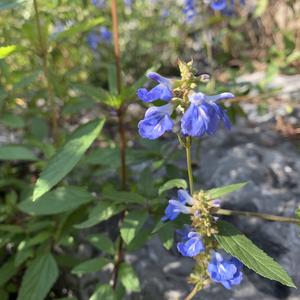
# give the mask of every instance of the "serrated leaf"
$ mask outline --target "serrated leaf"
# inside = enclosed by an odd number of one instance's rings
[[[107,202],[100,202],[91,212],[87,220],[81,223],[74,226],[75,228],[80,229],[85,229],[96,225],[103,221],[107,220],[112,217],[112,216],[117,214],[123,210],[123,207],[117,207]]]
[[[149,215],[145,212],[137,211],[132,211],[127,214],[123,222],[122,226],[120,230],[121,236],[127,245],[131,242],[142,227],[146,221]]]
[[[31,150],[23,146],[15,145],[5,145],[0,147],[0,160],[4,160],[7,161],[12,160],[31,161],[35,161],[38,159],[37,158]]]
[[[82,275],[88,273],[100,271],[109,261],[106,259],[102,257],[98,257],[100,258],[95,258],[82,262],[71,270],[71,273],[81,276]]]
[[[248,182],[242,182],[244,183],[240,183],[228,185],[218,188],[216,188],[206,191],[206,195],[211,199],[215,199],[221,197],[238,190],[244,187],[247,183]]]
[[[219,221],[218,224],[219,233],[215,236],[218,242],[223,249],[228,253],[237,258],[245,265],[250,269],[262,276],[272,280],[274,280],[291,287],[296,287],[292,280],[288,274],[274,259],[267,255],[264,251],[259,248],[236,228],[231,224],[227,222],[223,221]]]
[[[43,300],[47,295],[53,285],[58,277],[59,274],[57,265],[55,260],[52,255],[49,253],[38,257],[34,260],[32,262],[26,271],[23,277],[21,287],[18,296],[17,300]]]
[[[120,280],[123,285],[128,292],[138,292],[141,290],[140,285],[140,281],[132,267],[128,264],[126,263],[122,263],[120,269],[119,274]]]
[[[105,234],[93,234],[88,237],[88,241],[94,246],[98,249],[106,253],[113,255],[115,254],[115,250],[114,245],[110,238]]]
[[[116,203],[122,203],[127,204],[129,203],[144,204],[146,200],[144,197],[136,193],[131,192],[119,191],[109,191],[104,193],[103,194],[103,198],[106,199],[114,201]]]
[[[172,179],[163,184],[164,185],[159,188],[159,195],[160,195],[166,191],[167,191],[176,187],[176,188],[181,189],[187,189],[187,184],[185,180],[183,179]]]
[[[110,285],[106,284],[107,285],[101,285],[92,295],[89,300],[117,300],[117,298],[113,289]]]
[[[90,122],[81,127],[74,132],[69,140],[65,144],[54,156],[49,162],[47,166],[43,171],[37,181],[34,189],[33,196],[33,201],[40,197],[48,191],[69,173],[76,165],[85,152],[91,145],[98,136],[102,129],[104,124],[104,119],[100,119],[95,121]]]
[[[36,201],[33,202],[31,198],[25,201],[21,202],[18,206],[20,210],[29,214],[36,215],[50,215],[62,213],[68,211],[74,210],[80,206],[88,203],[93,200],[93,196],[84,189],[79,187],[67,186],[69,187],[61,187],[47,193],[42,196]]]

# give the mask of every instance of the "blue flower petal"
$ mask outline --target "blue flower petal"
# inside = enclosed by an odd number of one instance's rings
[[[142,101],[147,102],[152,102],[156,100],[160,100],[167,101],[171,100],[173,96],[172,90],[167,86],[162,84],[159,84],[153,88],[149,91],[147,89],[143,88],[138,89],[137,94],[137,95]]]
[[[225,9],[227,4],[227,0],[217,0],[213,1],[210,5],[210,7],[214,10],[220,11],[221,10]]]
[[[203,136],[208,128],[208,125],[209,119],[204,107],[198,106],[192,103],[184,114],[181,120],[181,128],[183,135],[187,135],[195,137],[199,137]]]
[[[224,257],[219,253],[215,252],[212,256],[210,262],[208,266],[208,272],[212,281],[218,282],[222,284],[226,289],[231,289],[233,285],[237,285],[240,284],[243,278],[243,274],[241,271],[243,266],[241,262],[235,258],[231,257],[229,259]]]
[[[151,139],[155,139],[161,136],[167,131],[171,131],[173,128],[173,122],[170,116],[173,110],[173,106],[171,104],[167,104],[159,107],[151,107],[146,111],[144,119],[138,123],[139,133],[143,138]]]

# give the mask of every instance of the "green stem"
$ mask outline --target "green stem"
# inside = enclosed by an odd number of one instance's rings
[[[43,71],[46,82],[47,87],[48,99],[50,104],[51,110],[52,135],[53,137],[54,143],[57,144],[58,142],[59,137],[58,132],[58,117],[55,100],[54,99],[54,95],[52,86],[50,80],[49,76],[48,61],[48,51],[47,46],[43,38],[42,34],[41,25],[37,0],[33,0],[37,30],[38,34],[39,44],[40,49],[38,49],[38,55],[41,57],[43,66]]]
[[[253,212],[243,211],[239,211],[224,209],[219,209],[216,213],[220,215],[230,216],[234,215],[241,216],[256,218],[259,218],[267,221],[278,222],[283,222],[296,224],[300,225],[300,220],[296,218],[283,217],[281,216],[273,215],[262,213]]]
[[[196,284],[193,289],[190,293],[191,294],[188,294],[187,298],[186,296],[184,300],[189,300],[193,299],[198,292],[198,287]]]
[[[191,153],[191,149],[192,141],[190,136],[186,137],[185,150],[186,148],[186,159],[188,172],[189,184],[190,193],[192,196],[193,192],[193,181],[192,166]]]

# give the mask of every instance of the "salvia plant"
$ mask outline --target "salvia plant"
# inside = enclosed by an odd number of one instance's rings
[[[0,0],[0,12],[13,10],[12,16],[17,25],[11,26],[4,18],[0,20],[4,37],[12,35],[8,45],[0,46],[0,97],[1,123],[16,131],[16,144],[1,145],[0,216],[0,299],[35,300],[51,299],[72,300],[122,300],[132,293],[141,293],[141,280],[126,255],[141,248],[154,237],[158,237],[167,250],[174,249],[178,255],[194,260],[194,268],[186,281],[192,286],[186,300],[194,298],[200,291],[213,284],[218,284],[229,290],[242,283],[246,267],[264,277],[294,288],[294,282],[282,267],[223,217],[235,215],[300,225],[300,212],[293,218],[253,212],[224,209],[223,199],[248,184],[244,182],[204,190],[194,178],[192,159],[207,138],[213,138],[222,127],[227,132],[235,125],[228,116],[236,106],[234,94],[229,91],[216,89],[213,76],[205,73],[201,74],[193,61],[184,60],[196,51],[184,46],[183,60],[178,59],[183,37],[198,39],[192,26],[198,23],[207,27],[198,31],[205,37],[215,23],[227,21],[245,1],[221,0],[202,1],[196,0],[173,1],[105,0],[77,1]],[[205,48],[210,71],[214,72],[213,49],[218,44],[207,41]],[[93,279],[92,287],[84,294],[82,277],[89,273]],[[138,121],[127,111],[139,97]],[[170,78],[157,73],[160,67],[179,76]],[[184,157],[184,166],[176,162]],[[142,119],[142,106],[147,108]],[[3,108],[16,114],[6,113]],[[286,53],[293,55],[289,48]],[[231,91],[239,90],[234,86]]]
[[[219,216],[223,214],[229,215],[235,212],[221,208],[221,196],[243,187],[243,183],[216,189],[206,192],[202,190],[194,191],[191,155],[192,139],[215,134],[221,125],[230,130],[231,124],[225,110],[221,107],[221,103],[234,97],[233,93],[226,92],[215,95],[207,95],[201,92],[200,84],[208,81],[209,75],[195,76],[196,72],[193,67],[193,61],[186,63],[178,61],[181,78],[176,80],[171,80],[151,71],[146,76],[157,83],[152,89],[139,88],[137,92],[138,97],[144,102],[155,102],[159,100],[168,104],[152,106],[148,108],[143,119],[138,124],[139,134],[144,138],[152,140],[158,138],[167,132],[174,132],[177,136],[179,142],[186,150],[187,171],[189,180],[189,190],[181,189],[177,190],[177,197],[169,200],[164,215],[161,220],[165,222],[172,222],[183,214],[190,215],[190,222],[175,232],[178,236],[177,250],[182,256],[194,258],[195,262],[194,271],[187,280],[195,287],[185,299],[192,299],[201,290],[213,282],[222,284],[226,289],[230,289],[234,286],[241,284],[243,277],[243,264],[262,276],[289,286],[295,287],[294,283],[285,270],[270,257],[257,247],[231,224],[224,221],[219,220]],[[268,219],[273,217],[257,214],[257,216]],[[247,213],[241,211],[241,215]]]

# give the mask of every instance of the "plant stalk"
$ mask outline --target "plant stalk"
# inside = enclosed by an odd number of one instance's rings
[[[267,221],[276,222],[282,222],[296,224],[300,225],[300,220],[296,218],[285,217],[274,215],[267,214],[263,213],[252,212],[244,211],[239,211],[224,209],[219,209],[216,213],[220,215],[231,216],[233,215],[242,216],[253,218],[257,218],[262,219]]]
[[[121,169],[120,173],[121,185],[122,190],[127,190],[127,180],[126,157],[126,134],[124,120],[125,107],[122,104],[117,111],[118,120],[119,136],[120,159]],[[114,52],[116,72],[116,77],[118,95],[119,93],[120,95],[122,86],[121,79],[121,54],[119,40],[119,33],[117,7],[117,0],[112,0],[111,5],[111,10],[113,29]],[[119,270],[124,258],[124,244],[120,235],[119,240],[117,251],[114,262],[114,266],[112,274],[112,278],[111,282],[113,289],[116,289],[118,281]],[[122,224],[126,214],[126,210],[122,211],[120,217],[119,228]]]
[[[186,158],[188,173],[189,182],[189,186],[190,194],[193,195],[193,181],[192,166],[191,153],[191,149],[192,141],[190,136],[186,137],[185,150],[186,148]]]
[[[55,145],[56,143],[57,146],[59,137],[58,130],[58,115],[55,102],[53,90],[50,80],[49,76],[48,61],[48,51],[47,46],[43,38],[42,34],[40,18],[38,5],[37,0],[33,0],[37,30],[39,42],[39,45],[40,49],[38,49],[38,55],[41,57],[42,61],[44,77],[46,81],[47,90],[49,103],[50,103],[51,111],[52,134],[53,139]]]
[[[196,284],[193,289],[187,296],[184,300],[191,300],[195,297],[198,292],[198,288]]]

